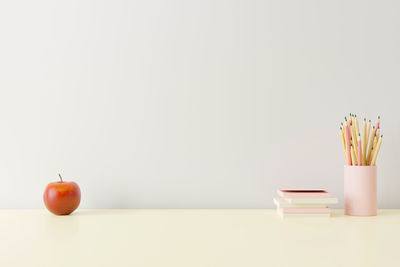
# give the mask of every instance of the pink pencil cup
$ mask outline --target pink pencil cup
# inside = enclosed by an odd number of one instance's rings
[[[377,166],[350,166],[346,165],[344,168],[344,190],[345,212],[346,215],[359,216],[377,216]]]

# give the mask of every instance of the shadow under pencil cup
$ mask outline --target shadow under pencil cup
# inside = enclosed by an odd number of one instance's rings
[[[345,212],[346,215],[357,216],[377,216],[377,166],[354,166],[344,165],[344,190]]]

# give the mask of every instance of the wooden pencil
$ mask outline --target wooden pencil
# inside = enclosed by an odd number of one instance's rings
[[[371,158],[371,151],[372,149],[375,136],[374,134],[375,132],[375,126],[373,126],[373,130],[371,134],[370,139],[368,150],[367,157],[367,162],[368,166]]]
[[[358,156],[357,161],[358,159],[358,165],[360,166],[364,165],[362,163],[362,153],[361,138],[360,133],[357,138],[358,148]]]
[[[345,131],[346,150],[347,158],[347,165],[351,165],[352,160],[351,159],[351,137],[350,128],[347,122],[347,118],[345,117],[344,127]]]
[[[375,166],[377,157],[381,146],[382,140],[383,135],[382,134],[379,138],[379,140],[376,146],[372,160],[371,165],[374,166]]]
[[[359,132],[360,134],[359,129],[359,125],[357,115],[355,115],[355,125],[356,137],[359,136]],[[357,143],[357,147],[358,149],[358,145]]]
[[[366,165],[367,160],[366,159],[367,151],[368,140],[370,128],[370,120],[367,126],[366,121],[366,120],[364,117],[363,130],[364,135],[363,138],[363,165]]]
[[[345,135],[344,130],[341,126],[340,128],[341,136],[342,138],[343,150],[345,158],[345,162],[347,163],[347,160],[346,147]]]
[[[351,154],[352,158],[351,156],[352,161],[352,165],[355,166],[357,165],[357,161],[354,148],[351,144]]]
[[[379,136],[377,135],[375,135],[372,148],[371,154],[370,158],[368,162],[368,165],[371,165],[373,157],[375,153],[377,144],[378,142]],[[378,133],[378,131],[375,132]]]

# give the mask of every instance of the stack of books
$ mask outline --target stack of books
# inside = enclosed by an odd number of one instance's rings
[[[277,192],[279,197],[274,198],[273,200],[277,208],[277,212],[282,218],[289,217],[305,217],[309,216],[314,217],[330,217],[330,208],[326,205],[330,204],[334,204],[338,202],[337,198],[331,196],[327,191],[319,189],[304,190],[286,189],[279,189]]]

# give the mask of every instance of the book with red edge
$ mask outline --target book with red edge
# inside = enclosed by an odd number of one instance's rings
[[[331,197],[330,193],[325,190],[321,189],[278,189],[277,192],[280,197],[287,198],[305,198],[303,197],[310,198],[318,198]]]

